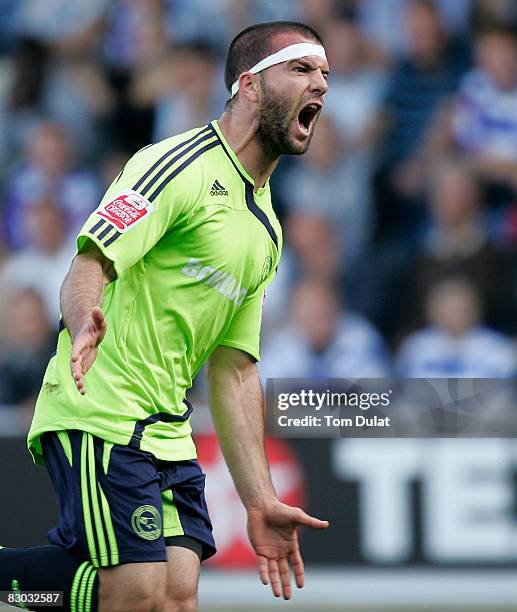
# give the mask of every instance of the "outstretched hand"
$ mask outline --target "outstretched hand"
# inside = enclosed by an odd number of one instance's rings
[[[105,336],[106,330],[106,322],[103,311],[98,307],[94,307],[91,312],[91,317],[79,331],[73,341],[70,362],[72,375],[77,388],[81,395],[86,395],[86,389],[84,381],[84,377],[94,362],[97,355],[98,346]]]
[[[274,595],[278,597],[283,595],[284,599],[290,599],[292,593],[290,575],[292,569],[298,589],[304,586],[304,564],[300,552],[297,531],[297,527],[308,527],[314,529],[324,529],[328,527],[329,523],[310,516],[299,508],[289,506],[277,500],[264,508],[248,510],[248,534],[257,557],[259,575],[264,585],[270,584]]]

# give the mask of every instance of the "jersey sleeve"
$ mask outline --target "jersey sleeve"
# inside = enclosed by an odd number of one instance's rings
[[[239,349],[251,355],[256,361],[260,361],[260,335],[263,303],[265,298],[266,289],[275,276],[276,271],[273,271],[266,281],[259,286],[256,291],[245,297],[241,305],[235,314],[223,338],[219,344]]]
[[[245,298],[234,317],[220,345],[236,348],[246,352],[252,356],[256,361],[260,361],[260,331],[261,325],[262,305],[264,297],[264,291],[252,294]]]
[[[147,168],[152,166],[152,160],[143,167],[141,162],[137,164],[137,170],[132,168],[130,159],[128,170],[124,169],[122,177],[112,183],[95,211],[91,214],[82,228],[77,239],[77,248],[79,253],[90,238],[107,258],[113,262],[117,275],[121,275],[145,255],[164,235],[167,231],[187,217],[196,199],[192,189],[186,189],[186,182],[183,174],[168,183],[158,192],[140,185],[139,177],[145,174]]]

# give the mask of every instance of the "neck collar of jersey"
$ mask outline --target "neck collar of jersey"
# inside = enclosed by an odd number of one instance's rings
[[[248,183],[253,187],[254,185],[254,179],[249,174],[240,161],[238,157],[225,138],[216,119],[211,124],[221,142],[223,148],[243,180]],[[264,186],[258,189],[255,195],[259,195],[265,191],[268,185],[269,176]]]

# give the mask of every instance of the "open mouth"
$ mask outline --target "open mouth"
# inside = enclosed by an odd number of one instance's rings
[[[314,121],[321,110],[321,106],[315,103],[311,103],[302,108],[302,109],[298,115],[298,122],[301,130],[308,134]]]

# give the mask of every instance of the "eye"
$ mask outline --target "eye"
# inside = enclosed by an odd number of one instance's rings
[[[296,66],[292,69],[295,71],[304,73],[308,72],[308,68],[301,66]]]

